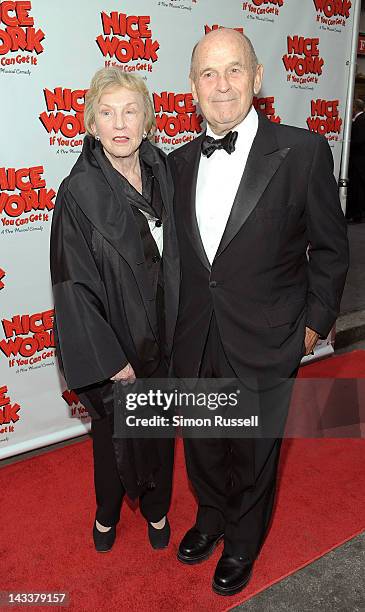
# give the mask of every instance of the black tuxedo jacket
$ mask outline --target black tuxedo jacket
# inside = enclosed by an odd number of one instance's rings
[[[238,377],[262,376],[287,377],[298,367],[303,353],[305,325],[315,330],[324,338],[329,332],[338,313],[348,265],[348,247],[345,221],[338,198],[331,151],[325,139],[306,130],[272,123],[259,113],[259,125],[220,245],[211,266],[206,256],[200,236],[195,213],[195,196],[201,144],[204,134],[169,155],[175,187],[174,205],[181,264],[180,303],[173,350],[173,365],[177,377],[196,377],[198,373],[211,317],[214,310],[226,356]]]
[[[82,152],[70,174],[60,186],[53,217],[51,236],[51,272],[55,305],[55,333],[59,359],[69,388],[73,389],[90,386],[110,378],[130,361],[138,377],[148,377],[156,370],[162,356],[169,360],[177,314],[179,282],[179,264],[172,208],[173,184],[164,153],[146,141],[141,145],[140,156],[151,167],[160,189],[163,206],[162,216],[164,245],[163,252],[164,296],[166,315],[166,334],[164,347],[159,346],[156,300],[156,292],[145,256],[139,228],[132,209],[118,181],[114,182],[110,164],[103,153],[100,144],[86,135]]]

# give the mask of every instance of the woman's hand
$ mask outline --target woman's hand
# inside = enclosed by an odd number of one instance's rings
[[[134,371],[129,362],[125,367],[112,377],[110,379],[111,381],[116,382],[120,382],[124,385],[131,384],[135,382],[136,378]]]

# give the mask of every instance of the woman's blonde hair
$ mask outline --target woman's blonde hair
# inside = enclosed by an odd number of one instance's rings
[[[133,75],[124,73],[122,68],[118,67],[108,67],[100,69],[96,72],[91,81],[90,87],[85,96],[84,121],[85,129],[87,133],[94,137],[92,126],[95,122],[95,106],[99,101],[104,91],[118,87],[124,87],[130,90],[138,92],[142,94],[145,114],[145,129],[149,138],[153,136],[156,123],[154,111],[150,95],[148,90],[144,82],[140,77]]]

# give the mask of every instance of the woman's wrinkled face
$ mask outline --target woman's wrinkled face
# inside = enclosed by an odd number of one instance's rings
[[[99,137],[105,152],[111,160],[130,157],[137,151],[141,143],[145,127],[145,115],[143,97],[140,92],[131,90],[124,87],[114,87],[103,92],[95,108],[95,121],[93,127],[94,135]]]

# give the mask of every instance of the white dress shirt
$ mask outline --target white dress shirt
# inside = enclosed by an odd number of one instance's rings
[[[151,234],[155,241],[160,255],[162,258],[163,250],[163,226],[159,224],[156,225],[156,218],[150,215],[145,211],[138,209],[143,213],[147,220]]]
[[[231,130],[238,132],[234,153],[228,154],[224,149],[215,151],[209,158],[201,155],[198,172],[196,194],[196,216],[199,229],[204,248],[210,263],[212,263],[225,229],[252,144],[258,130],[258,114],[252,106],[251,109],[243,121]],[[207,125],[207,135],[219,138],[211,129]]]

